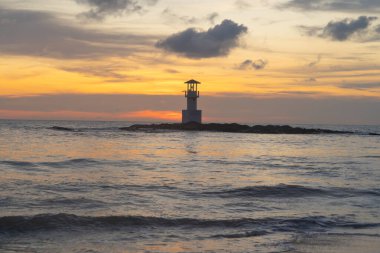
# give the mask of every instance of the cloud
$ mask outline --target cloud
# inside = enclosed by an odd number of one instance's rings
[[[193,16],[181,16],[173,12],[171,9],[167,8],[163,10],[161,14],[171,25],[174,20],[174,22],[179,21],[186,24],[191,24],[198,23],[199,21],[199,19]]]
[[[171,9],[167,8],[162,11],[161,15],[165,18],[167,22],[171,25],[174,23],[180,22],[186,24],[193,24],[200,23],[206,21],[212,24],[214,24],[217,17],[219,17],[219,14],[215,12],[209,14],[204,17],[199,18],[192,16],[185,16],[179,15],[174,12]]]
[[[165,70],[167,73],[176,74],[180,73],[178,70],[174,69],[167,69]]]
[[[311,68],[314,67],[319,64],[322,58],[321,54],[320,56],[319,54],[318,57],[316,60],[309,63],[308,66],[309,67]]]
[[[307,83],[312,83],[317,82],[317,79],[313,77],[309,77],[311,78],[307,78],[303,81]]]
[[[299,31],[300,31],[302,35],[309,36],[318,36],[319,34],[323,29],[323,27],[315,26],[310,26],[301,25],[297,26],[297,27]]]
[[[243,70],[251,69],[260,70],[265,68],[268,63],[268,61],[261,59],[254,61],[247,59],[239,65],[238,69]]]
[[[246,26],[238,24],[230,20],[224,20],[222,23],[205,31],[200,31],[194,28],[190,28],[184,31],[172,35],[167,38],[156,43],[156,47],[161,48],[167,51],[179,54],[189,58],[195,58],[195,59],[227,56],[233,48],[239,47],[239,40],[242,35],[247,33],[248,29]]]
[[[141,12],[144,8],[144,6],[149,5],[153,5],[157,3],[157,0],[75,0],[76,3],[83,5],[89,6],[90,10],[80,13],[78,17],[92,20],[96,20],[100,21],[104,19],[108,16],[120,16],[126,13]]]
[[[115,56],[123,57],[142,50],[144,46],[153,45],[157,37],[129,34],[117,34],[109,33],[78,27],[51,14],[46,12],[5,9],[0,9],[0,22],[1,26],[0,39],[0,54],[33,56],[63,59],[79,59]]]
[[[333,40],[343,41],[348,39],[354,34],[360,31],[364,30],[368,28],[371,22],[378,18],[374,17],[361,16],[357,19],[345,19],[341,21],[334,22],[334,21],[329,22],[325,28],[323,30],[322,37],[329,38]]]
[[[234,3],[237,8],[241,10],[244,10],[249,8],[253,6],[252,5],[246,1],[242,0],[236,0],[235,3]]]
[[[344,41],[352,39],[356,36],[358,40],[363,41],[370,40],[372,35],[372,30],[369,29],[371,25],[372,21],[376,20],[378,17],[366,16],[361,16],[356,19],[352,19],[348,18],[338,21],[331,21],[324,27],[318,27],[314,26],[310,27],[306,26],[298,26],[302,33],[308,36],[316,36],[336,41]]]
[[[216,20],[219,16],[220,15],[216,12],[213,12],[206,16],[206,18],[210,23],[214,25]]]
[[[339,86],[339,87],[344,88],[358,90],[367,90],[380,89],[380,82],[371,82],[367,83],[344,83],[340,85]]]
[[[79,73],[85,76],[94,76],[103,78],[107,79],[108,82],[123,82],[129,80],[136,79],[136,77],[126,76],[128,75],[122,74],[121,75],[120,70],[124,67],[117,64],[110,64],[94,65],[90,63],[87,63],[87,64],[79,66],[73,66],[67,67],[69,66],[60,67],[60,70],[61,69],[68,72],[74,72]]]
[[[287,2],[278,6],[282,9],[287,8],[303,11],[328,11],[351,12],[371,12],[375,13],[380,11],[380,0],[292,0]]]

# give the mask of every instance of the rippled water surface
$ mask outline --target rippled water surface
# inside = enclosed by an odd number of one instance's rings
[[[231,252],[380,252],[380,137],[362,134],[367,132],[380,133],[380,126],[317,126],[331,129],[354,130],[358,134],[346,135],[285,135],[166,131],[156,132],[126,132],[118,129],[131,124],[122,122],[4,121],[0,122],[0,252]],[[59,131],[51,126],[69,127],[74,131]]]

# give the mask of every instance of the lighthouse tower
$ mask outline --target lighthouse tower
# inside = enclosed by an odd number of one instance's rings
[[[201,83],[195,80],[192,79],[184,83],[187,84],[187,89],[185,92],[185,96],[187,99],[187,109],[182,111],[182,123],[186,123],[193,122],[200,123],[202,122],[201,117],[202,119],[202,111],[197,109],[197,100],[199,97],[198,84],[202,84]]]

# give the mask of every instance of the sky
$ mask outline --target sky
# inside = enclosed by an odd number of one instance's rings
[[[186,107],[184,95],[185,81],[193,78],[201,81],[199,105],[205,122],[223,122],[293,124],[380,124],[380,0],[196,0],[190,1],[168,0],[0,0],[0,119],[63,119],[86,120],[165,121],[180,121],[182,109]]]

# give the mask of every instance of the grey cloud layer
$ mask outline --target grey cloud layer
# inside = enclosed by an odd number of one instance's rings
[[[343,88],[359,90],[365,90],[380,89],[380,82],[371,82],[367,83],[344,83],[340,85],[338,86],[342,88]]]
[[[307,95],[316,95],[312,92],[295,92],[283,91],[273,97],[247,96],[247,94],[225,94],[225,96],[202,96],[201,106],[209,118],[218,118],[221,122],[232,121],[245,122],[249,119],[254,119],[256,123],[305,123],[312,124],[316,123],[345,124],[380,124],[379,112],[380,108],[380,100],[375,98],[332,97],[324,96],[312,99]],[[156,110],[182,110],[184,100],[183,96],[115,95],[98,94],[94,95],[67,94],[63,95],[46,95],[30,97],[22,97],[12,98],[0,96],[0,110],[45,111],[45,112],[66,111],[95,112],[111,114],[145,110],[150,107]]]
[[[238,47],[240,37],[248,31],[247,27],[243,25],[240,25],[230,20],[224,20],[221,24],[209,29],[206,31],[199,31],[193,28],[190,28],[184,31],[172,35],[165,39],[158,42],[156,46],[170,52],[176,53],[191,58],[205,58],[225,56],[229,54],[232,49]]]
[[[146,5],[154,5],[159,0],[74,0],[79,4],[85,5],[90,7],[90,10],[87,11],[80,14],[79,16],[87,19],[98,20],[102,20],[108,16],[117,16],[121,15],[125,13],[136,12],[141,12]]]
[[[380,11],[380,0],[292,0],[279,6],[281,8],[289,8],[304,11],[333,11],[354,12],[371,12],[375,13]]]
[[[4,54],[34,56],[43,57],[65,59],[77,59],[101,57],[114,56],[127,56],[141,49],[141,46],[148,45],[154,45],[155,38],[130,34],[114,34],[91,30],[75,26],[58,18],[51,14],[43,12],[5,9],[0,9],[0,53]]]
[[[345,41],[360,35],[362,41],[374,39],[377,35],[373,33],[375,32],[369,29],[373,21],[377,19],[377,17],[361,16],[356,19],[348,19],[348,18],[338,21],[331,21],[324,27],[315,27],[301,26],[299,27],[304,34],[310,36],[316,36],[333,40],[338,41]]]

